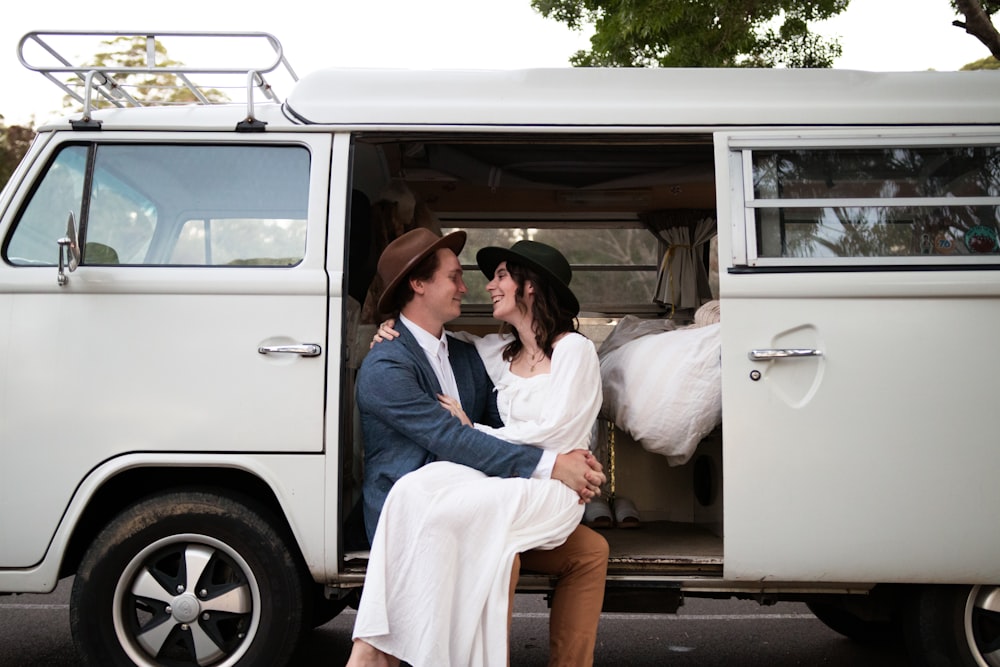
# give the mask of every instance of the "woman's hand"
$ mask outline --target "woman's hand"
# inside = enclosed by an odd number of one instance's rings
[[[437,395],[440,404],[454,416],[459,418],[462,424],[468,426],[472,426],[471,422],[462,408],[458,399],[453,398],[442,394]]]
[[[396,321],[392,318],[389,318],[381,323],[370,344],[370,349],[374,347],[375,344],[394,339],[398,337],[399,333],[393,327]]]

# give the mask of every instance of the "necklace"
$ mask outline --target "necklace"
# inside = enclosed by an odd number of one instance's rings
[[[533,353],[527,355],[530,363],[529,372],[532,373],[534,372],[537,365],[544,358],[544,354],[541,350],[537,350],[537,356]]]

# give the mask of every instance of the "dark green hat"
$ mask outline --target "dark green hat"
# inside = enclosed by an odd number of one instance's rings
[[[485,247],[477,252],[477,264],[489,280],[493,279],[497,266],[502,262],[507,261],[526,266],[534,270],[552,285],[561,304],[572,312],[574,316],[578,314],[580,309],[579,303],[569,286],[573,274],[568,261],[558,250],[546,244],[522,239],[509,248],[493,247]]]

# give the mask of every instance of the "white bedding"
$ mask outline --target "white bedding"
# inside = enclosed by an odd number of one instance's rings
[[[649,451],[666,456],[669,465],[681,465],[689,460],[701,439],[722,422],[720,346],[720,323],[696,327],[649,333],[650,329],[670,327],[629,317],[623,319],[599,350],[604,397],[601,417],[612,421]]]

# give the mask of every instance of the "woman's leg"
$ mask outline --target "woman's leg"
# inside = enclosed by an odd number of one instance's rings
[[[346,667],[398,667],[400,664],[400,660],[381,651],[365,641],[361,639],[355,639],[353,645],[351,654]]]

